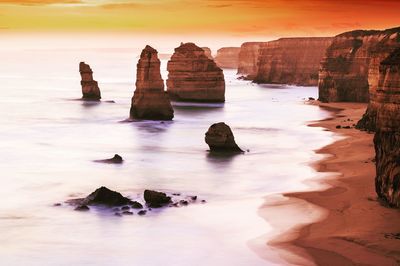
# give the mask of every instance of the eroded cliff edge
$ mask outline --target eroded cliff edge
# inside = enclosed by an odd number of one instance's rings
[[[245,79],[249,80],[253,80],[257,74],[257,69],[258,71],[257,64],[260,46],[264,43],[262,42],[246,42],[241,45],[238,57],[238,69],[237,74],[242,76]]]

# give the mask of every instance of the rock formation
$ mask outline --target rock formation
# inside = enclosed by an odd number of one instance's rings
[[[238,70],[237,74],[242,76],[245,79],[249,80],[253,80],[257,74],[258,67],[257,65],[260,46],[264,43],[262,42],[246,42],[241,45],[240,51],[238,57]]]
[[[93,80],[93,72],[89,65],[84,62],[80,62],[79,67],[79,71],[81,76],[82,96],[83,94],[82,99],[87,100],[92,100],[97,101],[101,99],[101,95],[99,87],[97,81]]]
[[[113,164],[119,164],[123,163],[123,159],[120,155],[116,154],[113,157],[108,159],[94,160],[94,162],[104,163]]]
[[[210,48],[206,47],[201,47],[201,50],[202,48],[205,52],[205,54],[208,58],[213,60],[212,52]]]
[[[218,49],[215,59],[215,61],[218,67],[223,68],[233,69],[237,69],[238,67],[239,57],[240,47],[226,47]]]
[[[144,193],[144,198],[148,206],[154,208],[159,208],[168,204],[171,203],[171,197],[167,196],[165,193],[151,190],[145,190]]]
[[[209,146],[211,152],[231,152],[238,153],[243,152],[235,142],[233,133],[229,126],[222,122],[211,125],[205,135],[205,141]]]
[[[100,187],[93,192],[84,199],[83,200],[82,204],[87,205],[100,205],[115,206],[119,206],[129,204],[133,202],[130,199],[123,196],[118,192],[114,191],[111,190],[105,187]]]
[[[316,37],[314,38],[284,38],[264,43],[260,47],[259,52],[257,72],[254,82],[259,83],[284,84],[289,84],[305,86],[316,86],[318,83],[318,73],[320,65],[320,62],[325,54],[327,47],[331,44],[332,38],[326,37]]]
[[[351,102],[368,102],[370,93],[369,90],[372,91],[376,89],[379,73],[379,64],[384,59],[395,49],[400,46],[400,35],[399,37],[400,28],[387,29],[389,30],[380,31],[370,30],[372,31],[357,30],[337,35],[328,49],[324,58],[321,63],[321,68],[319,74],[319,99],[324,102],[348,101]]]
[[[376,132],[374,140],[376,155],[376,177],[375,182],[377,195],[391,206],[400,207],[400,47],[393,52],[384,60],[380,63],[378,83],[377,88],[371,98],[375,112],[375,120]]]
[[[130,117],[132,118],[156,120],[172,120],[173,116],[173,110],[168,96],[164,90],[164,83],[161,77],[160,70],[160,61],[157,56],[157,51],[148,45],[143,50],[137,65],[136,88],[132,101],[130,112]]]
[[[176,49],[169,62],[167,68],[169,72],[167,82],[167,88],[169,96],[173,99],[179,101],[215,102],[225,102],[225,84],[223,72],[215,63],[215,62],[207,57],[204,50],[192,43],[184,43]]]

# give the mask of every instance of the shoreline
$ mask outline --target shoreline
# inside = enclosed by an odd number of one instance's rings
[[[266,198],[266,202],[259,210],[259,215],[274,227],[273,240],[268,242],[267,246],[275,251],[285,264],[303,265],[400,265],[400,240],[394,236],[400,232],[400,210],[384,207],[377,199],[374,184],[375,172],[373,135],[358,130],[352,127],[360,119],[364,112],[367,105],[360,103],[334,103],[324,104],[316,101],[311,103],[332,112],[332,117],[309,124],[309,126],[320,127],[344,137],[316,151],[316,153],[326,155],[323,159],[310,165],[324,176],[305,181],[316,184],[310,191],[289,193]],[[283,212],[290,213],[295,217],[294,221],[284,221],[278,215]],[[337,125],[346,126],[351,126],[351,129],[336,128]],[[266,256],[258,248],[257,252],[262,257]]]

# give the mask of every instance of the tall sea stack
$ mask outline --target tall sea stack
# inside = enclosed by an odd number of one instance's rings
[[[373,96],[374,108],[376,112],[376,132],[374,140],[376,155],[376,177],[375,181],[376,191],[379,197],[393,207],[400,207],[400,47],[393,52],[384,60],[380,63],[379,72],[378,84]]]
[[[82,99],[87,100],[98,101],[101,99],[101,95],[100,90],[98,86],[98,82],[93,79],[93,72],[89,65],[84,62],[80,62],[79,66],[79,70],[81,77],[82,95]]]
[[[169,96],[173,99],[179,101],[213,102],[225,102],[225,84],[223,71],[217,66],[213,60],[207,57],[204,50],[192,43],[182,43],[175,51],[168,63],[167,68],[169,72],[167,82],[167,88]]]
[[[147,45],[140,55],[140,58],[137,64],[136,89],[133,96],[130,111],[130,117],[133,118],[155,120],[172,120],[174,112],[167,94],[164,90],[164,83],[160,71],[160,60],[158,59],[157,50]]]

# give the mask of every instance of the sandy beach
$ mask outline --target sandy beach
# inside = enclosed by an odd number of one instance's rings
[[[314,185],[318,184],[318,191],[300,192],[287,194],[282,197],[268,198],[266,204],[260,209],[259,214],[275,227],[279,233],[273,242],[268,242],[269,246],[273,247],[288,264],[305,265],[400,265],[400,211],[385,207],[377,198],[374,186],[375,173],[373,135],[354,129],[353,125],[360,119],[366,108],[366,104],[342,103],[323,104],[315,101],[320,107],[332,111],[332,118],[314,123],[310,126],[322,127],[343,137],[339,140],[317,151],[317,153],[327,155],[325,159],[312,166],[319,172],[326,173],[323,178],[309,181]],[[288,210],[292,212],[295,219],[271,218],[277,216],[283,210]],[[352,129],[344,128],[349,125]]]

